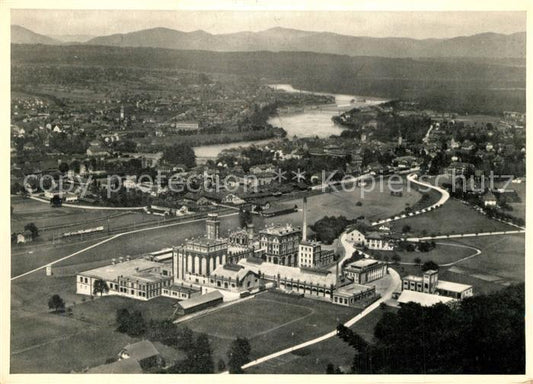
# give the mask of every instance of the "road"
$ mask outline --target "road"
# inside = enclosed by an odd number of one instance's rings
[[[519,230],[501,231],[485,232],[473,233],[459,234],[443,235],[420,237],[414,237],[404,239],[410,242],[417,242],[430,240],[449,239],[464,238],[475,237],[490,236],[501,235],[518,234],[525,233],[525,229],[521,229]]]
[[[448,243],[444,243],[438,242],[435,244],[440,245],[449,246],[470,249],[474,251],[474,253],[470,255],[455,261],[449,263],[441,264],[440,263],[440,267],[450,267],[464,261],[478,256],[482,254],[482,251],[478,248],[461,244]],[[401,262],[398,264],[403,265],[419,265],[419,264],[411,262]]]
[[[153,230],[175,226],[189,224],[191,223],[205,221],[205,218],[201,218],[192,220],[169,224],[156,226],[123,232],[112,236],[99,242],[84,248],[64,257],[31,270],[19,275],[12,277],[11,282],[19,278],[23,277],[60,262],[71,258],[82,253],[123,236]],[[238,215],[238,212],[222,215],[219,217],[226,217]]]
[[[416,180],[418,176],[414,173],[407,176],[408,181],[423,187],[435,190],[441,194],[440,199],[435,203],[425,208],[419,210],[410,215],[395,216],[394,218],[389,218],[376,221],[372,223],[373,226],[399,220],[418,215],[428,212],[428,208],[430,210],[437,208],[441,206],[449,200],[450,196],[446,190],[428,183],[422,182]]]
[[[127,211],[138,210],[142,210],[146,208],[145,206],[141,207],[108,207],[90,206],[74,204],[62,203],[62,207],[76,208],[80,209],[95,210],[118,210]],[[35,196],[30,196],[29,198],[36,201],[43,203],[50,204],[50,202],[45,199]]]
[[[379,307],[382,302],[384,302],[392,297],[392,293],[400,288],[401,284],[401,280],[399,274],[392,269],[388,269],[393,279],[392,283],[381,298],[366,308],[360,313],[348,321],[344,325],[347,327],[351,327],[370,313]],[[246,369],[260,364],[286,354],[321,342],[337,335],[337,331],[335,330],[316,338],[271,354],[252,361],[242,366],[242,369]]]

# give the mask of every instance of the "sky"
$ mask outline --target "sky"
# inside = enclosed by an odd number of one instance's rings
[[[385,12],[363,11],[196,11],[99,10],[53,10],[11,9],[11,24],[16,24],[45,35],[104,35],[127,32],[156,27],[165,27],[186,32],[200,30],[215,34],[245,31],[258,31],[276,27],[281,27],[312,31],[327,31],[346,35],[380,37],[406,37],[419,39],[430,38],[447,38],[487,32],[492,32],[509,34],[526,30],[526,12],[503,12],[499,11],[487,12],[470,11],[452,12]]]

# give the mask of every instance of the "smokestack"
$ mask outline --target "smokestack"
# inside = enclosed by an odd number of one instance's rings
[[[248,241],[251,242],[253,241],[254,235],[254,225],[253,223],[249,223],[248,225],[247,223],[247,229]]]
[[[339,271],[339,260],[337,260],[336,263],[336,270],[335,283],[335,287],[339,286],[338,285]]]
[[[302,240],[305,241],[307,240],[307,199],[305,196],[303,199],[303,219],[302,236]]]

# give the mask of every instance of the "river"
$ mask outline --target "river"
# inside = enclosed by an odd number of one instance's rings
[[[311,109],[301,112],[283,114],[273,117],[268,120],[269,124],[274,126],[281,127],[287,132],[287,137],[291,138],[295,136],[300,137],[316,137],[324,138],[334,135],[339,135],[344,129],[334,124],[331,118],[336,114],[357,107],[379,104],[386,100],[377,98],[351,95],[301,91],[288,84],[271,84],[270,87],[292,93],[313,93],[319,95],[323,95],[334,96],[336,106],[329,106],[323,109]],[[253,144],[258,145],[263,145],[269,143],[271,139],[265,140],[251,141],[222,144],[209,145],[194,147],[195,154],[199,163],[205,162],[208,159],[215,159],[222,150],[249,146]]]

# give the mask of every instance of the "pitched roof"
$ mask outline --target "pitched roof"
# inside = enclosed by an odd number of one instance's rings
[[[215,290],[205,294],[193,297],[193,298],[179,302],[177,305],[182,307],[184,309],[188,309],[202,304],[221,299],[223,299],[223,295],[217,290]]]
[[[455,292],[459,293],[463,292],[468,289],[472,288],[472,286],[458,283],[451,282],[447,281],[439,280],[437,284],[437,289],[440,289],[445,290],[451,292]]]
[[[217,267],[211,274],[212,275],[220,276],[225,278],[230,280],[230,278],[239,282],[249,273],[255,273],[250,269],[238,264],[228,264],[222,265]]]
[[[128,374],[143,373],[142,369],[139,363],[136,359],[124,359],[108,364],[106,364],[90,368],[86,373],[92,373],[115,374]]]
[[[159,355],[159,352],[150,341],[146,340],[142,341],[128,345],[123,348],[123,352],[128,352],[130,359],[134,359],[138,361],[141,361],[148,358]]]
[[[420,304],[422,306],[432,306],[438,303],[443,303],[445,304],[455,300],[451,298],[443,296],[413,291],[408,290],[404,290],[398,299],[398,303],[405,303],[412,302]]]

